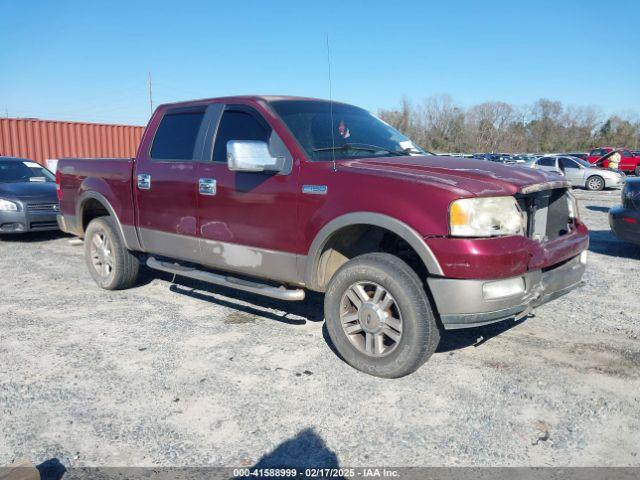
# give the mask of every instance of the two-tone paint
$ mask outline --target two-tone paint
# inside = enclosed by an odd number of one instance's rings
[[[556,265],[577,256],[588,246],[587,228],[577,219],[568,235],[545,243],[521,236],[479,239],[455,239],[449,235],[448,208],[455,199],[479,196],[516,195],[537,185],[547,186],[554,179],[544,172],[470,159],[432,156],[395,157],[338,161],[335,170],[332,162],[312,162],[289,130],[268,104],[283,97],[242,96],[213,99],[160,106],[154,113],[144,134],[135,159],[91,161],[81,159],[60,161],[61,208],[65,229],[83,236],[86,202],[98,198],[116,219],[129,249],[195,262],[207,266],[320,290],[315,274],[323,247],[333,234],[346,226],[363,224],[381,227],[402,237],[420,256],[432,278],[481,279],[505,278]],[[234,172],[224,162],[213,162],[211,156],[218,123],[224,108],[252,108],[273,130],[286,149],[287,169],[277,174]],[[154,135],[163,116],[169,109],[206,109],[193,161],[157,161],[150,156]],[[199,179],[215,179],[216,195],[204,195],[199,190]],[[138,175],[149,175],[152,188],[139,188]]]

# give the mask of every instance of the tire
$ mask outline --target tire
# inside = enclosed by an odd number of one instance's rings
[[[412,373],[428,360],[438,346],[440,334],[433,312],[422,283],[414,271],[402,259],[386,253],[371,253],[356,257],[340,267],[330,281],[326,290],[324,306],[327,330],[338,353],[352,367],[374,376],[388,378],[398,378]],[[376,300],[376,293],[380,287],[385,292]],[[354,295],[361,304],[359,309],[353,299]]]
[[[99,217],[90,222],[85,233],[85,260],[91,276],[100,287],[107,290],[117,290],[129,288],[135,285],[140,267],[138,258],[126,249],[123,242],[111,217]]]
[[[587,179],[585,186],[586,186],[587,190],[594,191],[600,191],[604,190],[605,186],[605,182],[603,178],[598,175],[593,175]]]
[[[635,176],[639,176],[640,178],[640,165],[638,167],[637,165],[634,171],[635,175]]]

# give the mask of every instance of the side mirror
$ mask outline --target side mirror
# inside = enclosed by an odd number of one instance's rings
[[[272,157],[266,142],[250,140],[237,141],[233,140],[227,142],[227,159],[228,167],[231,171],[252,172],[279,172],[283,169],[284,163],[284,157]]]

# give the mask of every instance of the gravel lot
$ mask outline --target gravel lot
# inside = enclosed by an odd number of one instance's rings
[[[3,238],[0,248],[0,466],[22,457],[37,463],[56,457],[66,466],[181,465],[241,466],[283,464],[302,466],[587,465],[640,466],[640,248],[620,242],[608,232],[607,209],[620,201],[620,191],[595,193],[578,192],[582,215],[592,231],[590,260],[585,287],[539,309],[527,320],[446,334],[437,354],[415,374],[398,380],[381,380],[352,370],[332,352],[322,321],[322,297],[312,296],[302,304],[289,304],[147,272],[138,288],[121,292],[104,292],[93,283],[85,267],[82,248],[69,244],[69,237],[55,234]]]

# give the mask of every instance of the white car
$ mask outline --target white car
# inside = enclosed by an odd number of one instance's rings
[[[556,156],[548,155],[538,159],[531,164],[531,168],[546,170],[561,174],[575,187],[580,187],[588,189],[586,190],[599,191],[608,188],[621,188],[624,184],[626,176],[622,172],[601,168],[595,167],[588,162],[576,157],[566,156]]]

